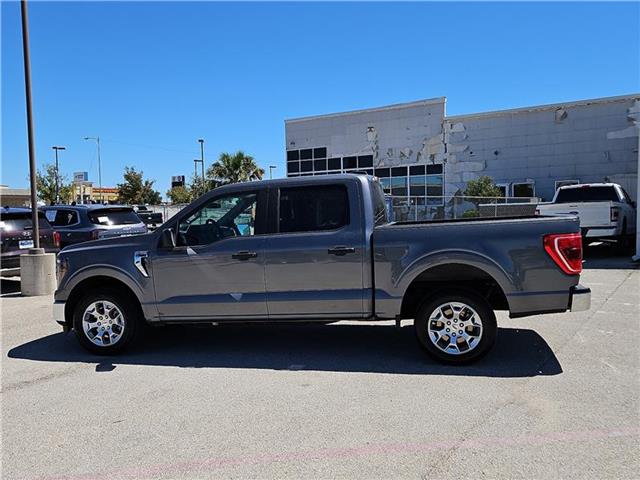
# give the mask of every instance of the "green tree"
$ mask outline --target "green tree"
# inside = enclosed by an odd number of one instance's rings
[[[143,177],[143,171],[137,172],[134,167],[125,167],[124,178],[124,183],[118,184],[118,202],[125,204],[159,204],[162,200],[160,193],[153,189],[154,180],[145,180]]]
[[[36,186],[38,194],[38,198],[47,204],[56,203],[56,168],[54,164],[46,164],[43,170],[36,171]],[[58,190],[59,202],[66,203],[70,202],[73,198],[73,185],[69,183],[66,176],[58,173]]]
[[[189,203],[192,198],[191,190],[184,186],[178,186],[174,187],[167,191],[167,196],[173,204],[180,204]]]
[[[495,184],[492,178],[488,176],[482,176],[477,179],[468,181],[464,194],[465,196],[474,197],[502,197],[502,192]],[[478,204],[487,200],[478,198],[476,199],[468,199],[473,203]]]
[[[257,180],[261,180],[264,174],[264,170],[258,166],[253,157],[240,150],[232,154],[224,152],[220,154],[218,161],[211,165],[207,171],[207,177],[222,184],[226,184],[243,182]]]

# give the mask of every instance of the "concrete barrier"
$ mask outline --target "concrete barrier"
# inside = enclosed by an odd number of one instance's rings
[[[48,295],[54,292],[57,284],[56,271],[56,255],[53,253],[45,253],[44,249],[34,249],[29,249],[28,253],[20,256],[20,260],[21,292],[23,296],[35,296]]]

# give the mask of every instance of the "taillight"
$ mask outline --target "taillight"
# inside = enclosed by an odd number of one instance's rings
[[[557,265],[561,268],[564,273],[573,275],[582,273],[582,236],[578,233],[572,233],[570,234],[555,234],[545,235],[543,240],[544,248]]]
[[[611,207],[610,210],[610,220],[613,222],[618,220],[619,214],[619,207]]]
[[[92,230],[90,233],[90,239],[93,240],[97,240],[99,237],[99,230],[95,229],[97,230]]]
[[[53,241],[54,245],[56,248],[60,248],[60,241],[61,237],[59,232],[55,231],[53,233]]]

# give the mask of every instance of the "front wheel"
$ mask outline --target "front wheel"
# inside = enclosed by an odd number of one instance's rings
[[[76,305],[73,316],[73,324],[75,333],[80,343],[85,349],[100,355],[111,355],[121,351],[131,344],[136,336],[140,321],[138,309],[134,301],[121,291],[114,289],[105,289],[98,292],[86,294]]]
[[[460,291],[446,291],[435,295],[426,301],[419,310],[414,321],[414,325],[417,338],[422,348],[432,357],[440,362],[452,364],[460,364],[469,363],[478,359],[487,353],[494,344],[497,328],[495,315],[491,307],[484,298],[472,292]]]

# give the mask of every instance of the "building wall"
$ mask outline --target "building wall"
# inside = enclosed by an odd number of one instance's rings
[[[483,114],[450,117],[445,120],[445,129],[456,127],[449,140],[458,150],[457,154],[449,156],[446,171],[446,177],[452,188],[464,188],[465,182],[481,175],[489,175],[498,183],[510,184],[531,181],[535,182],[535,195],[549,201],[553,197],[556,181],[575,180],[584,183],[621,180],[623,176],[634,177],[638,170],[637,132],[632,132],[627,136],[614,134],[633,127],[627,113],[636,100],[632,97],[624,97],[551,106]],[[636,195],[634,187],[630,193]],[[635,182],[628,182],[628,188]]]
[[[638,169],[637,132],[628,116],[640,95],[623,96],[495,112],[445,117],[445,97],[374,109],[289,120],[285,122],[288,175],[309,175],[327,172],[315,170],[313,158],[306,160],[294,159],[304,150],[338,159],[356,157],[358,163],[371,155],[373,167],[396,167],[402,165],[444,165],[444,195],[453,195],[465,189],[466,181],[488,174],[498,183],[504,184],[506,196],[513,195],[513,183],[533,182],[536,195],[548,201],[553,195],[556,181],[573,180],[583,182],[616,181],[624,184],[634,199],[638,196],[635,187]],[[320,168],[325,164],[320,160],[317,164]]]

